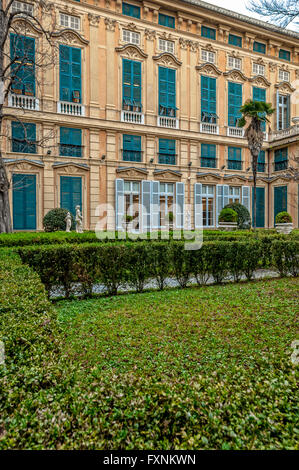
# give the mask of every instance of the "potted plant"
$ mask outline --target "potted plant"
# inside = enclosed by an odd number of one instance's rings
[[[130,215],[126,215],[125,218],[125,224],[127,230],[128,228],[130,223],[134,220],[134,216]]]
[[[292,217],[289,213],[284,211],[277,214],[275,220],[275,227],[278,233],[287,234],[291,233],[293,229]]]
[[[219,216],[219,227],[224,230],[229,231],[233,231],[231,230],[237,229],[238,225],[237,220],[238,222],[238,216],[237,212],[230,208],[223,208]]]
[[[168,223],[169,229],[173,229],[174,215],[172,211],[168,212],[168,213],[166,217],[166,219]]]

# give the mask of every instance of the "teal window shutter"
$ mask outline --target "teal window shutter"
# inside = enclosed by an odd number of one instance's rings
[[[76,129],[64,127],[60,127],[60,156],[78,157],[82,157],[82,129]]]
[[[165,116],[176,117],[176,70],[168,68],[163,67],[159,67],[159,116]]]
[[[12,90],[24,94],[35,96],[35,39],[25,36],[10,33],[10,57],[13,62],[11,68]]]
[[[176,163],[176,144],[175,140],[169,139],[159,139],[159,159],[158,159],[160,164],[168,164],[175,165]]]
[[[122,11],[123,15],[130,16],[135,18],[140,19],[140,13],[141,11],[139,6],[137,6],[124,2],[122,4]]]
[[[81,103],[81,87],[82,89],[81,80],[81,49],[62,45],[61,44],[59,49],[60,53],[60,100],[63,101],[72,102],[73,101]]]
[[[277,214],[281,212],[287,211],[287,186],[281,186],[279,187],[274,187],[274,222],[275,224],[275,219]]]
[[[13,230],[36,230],[36,175],[20,174],[13,174],[12,182],[13,204]]]
[[[28,123],[14,122],[14,120],[11,124],[12,128],[12,152],[29,153],[36,153],[36,124]]]
[[[207,77],[202,75],[201,78],[201,121],[203,122],[216,123],[217,118],[216,109],[216,78]]]
[[[279,58],[285,60],[290,61],[290,52],[286,50],[280,49],[279,52]]]
[[[171,16],[160,13],[159,12],[159,17],[158,21],[160,25],[168,27],[174,29],[175,27],[175,18]]]
[[[256,190],[256,227],[259,228],[264,228],[265,224],[265,188],[261,187],[257,187]],[[252,210],[253,224],[254,222],[254,213],[253,209],[254,203],[254,193],[252,189]]]
[[[266,90],[262,88],[257,87],[253,87],[253,100],[255,101],[266,102]],[[262,121],[261,126],[262,131],[266,132],[266,123]]]
[[[216,145],[214,144],[201,144],[201,167],[214,168],[216,168]]]
[[[229,38],[228,43],[230,44],[241,48],[242,46],[242,37],[233,34],[229,34]]]
[[[288,147],[284,147],[286,148],[283,148],[275,150],[274,155],[274,169],[275,171],[279,171],[287,169],[288,165]]]
[[[60,192],[61,196],[60,201],[60,207],[69,210],[75,217],[76,211],[76,206],[79,205],[82,212],[82,177],[78,177],[60,176]]]
[[[123,109],[139,112],[141,112],[142,106],[142,83],[141,66],[141,62],[123,59]]]
[[[126,135],[123,135],[123,159],[124,161],[128,161],[141,162],[141,136],[129,135],[124,134]]]
[[[237,83],[232,82],[228,82],[228,126],[235,127],[237,127],[237,124],[238,120],[242,115],[240,111],[240,107],[242,106],[242,85]]]
[[[216,40],[216,30],[212,28],[204,26],[202,26],[201,29],[201,36],[204,37],[214,40]]]
[[[242,170],[242,149],[238,147],[228,147],[228,169],[237,170]]]
[[[258,156],[257,167],[257,172],[264,172],[265,170],[265,151],[263,150],[261,150]]]
[[[259,43],[261,42],[254,41],[253,46],[253,51],[264,54],[266,53],[266,45],[263,43]]]

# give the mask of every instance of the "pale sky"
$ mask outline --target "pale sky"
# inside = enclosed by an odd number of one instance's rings
[[[250,16],[267,22],[267,18],[263,17],[251,12],[252,11],[247,10],[246,5],[250,4],[249,3],[249,0],[202,0],[204,1],[224,8],[230,10]],[[296,27],[292,24],[287,28],[295,31]]]

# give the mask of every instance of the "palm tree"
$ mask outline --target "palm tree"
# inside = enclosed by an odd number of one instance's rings
[[[272,104],[259,101],[247,100],[244,105],[240,109],[242,116],[238,122],[238,127],[244,127],[247,123],[247,119],[249,120],[249,124],[245,131],[245,136],[248,142],[248,146],[251,153],[252,161],[252,167],[254,188],[253,209],[253,227],[256,228],[256,181],[258,157],[262,147],[264,138],[264,133],[261,127],[261,123],[265,122],[270,122],[268,116],[272,115],[276,110],[270,105]]]

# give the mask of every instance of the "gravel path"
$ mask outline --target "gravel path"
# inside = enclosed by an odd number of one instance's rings
[[[254,279],[273,278],[279,277],[279,275],[276,271],[270,270],[263,269],[257,270],[254,274]],[[65,292],[64,288],[59,286],[54,288],[50,291],[50,298],[53,299],[61,297],[65,297]],[[178,281],[174,278],[167,278],[165,283],[165,287],[171,288],[180,287]],[[104,294],[107,290],[105,286],[101,284],[95,284],[93,287],[93,294]],[[75,296],[82,295],[81,287],[79,283],[73,283],[71,294]],[[154,289],[158,290],[158,285],[155,279],[153,279],[148,281],[145,285],[144,289]],[[131,292],[135,290],[135,289],[127,285],[125,285],[119,288],[119,292]],[[197,283],[195,278],[189,278],[188,286],[196,285]],[[210,277],[206,283],[210,285],[215,283],[213,277]],[[229,282],[233,281],[233,276],[227,276],[224,282]],[[242,276],[240,280],[246,280],[246,276]]]

